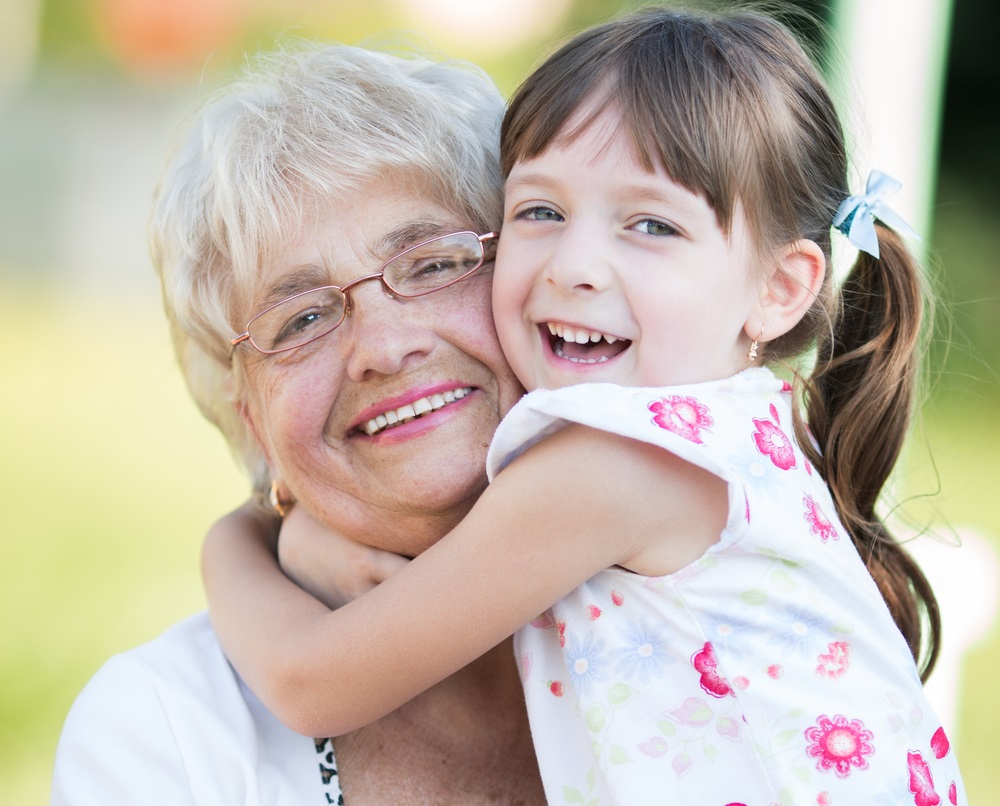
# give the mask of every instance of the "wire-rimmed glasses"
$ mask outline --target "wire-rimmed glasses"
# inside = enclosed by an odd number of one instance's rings
[[[342,286],[333,285],[314,288],[291,296],[266,308],[250,319],[244,332],[231,340],[232,349],[247,340],[260,353],[273,354],[301,347],[327,335],[341,325],[351,310],[349,290],[360,283],[378,279],[389,296],[408,299],[420,297],[443,289],[471,276],[485,263],[493,258],[498,233],[490,232],[480,235],[470,231],[462,231],[429,239],[407,249],[386,261],[378,272],[357,278]]]

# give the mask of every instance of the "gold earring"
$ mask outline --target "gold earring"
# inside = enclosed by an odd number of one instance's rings
[[[759,340],[763,334],[764,330],[764,326],[762,325],[757,337],[753,339],[749,350],[747,354],[748,365],[752,364],[757,360],[758,354]]]
[[[291,501],[282,500],[278,491],[278,481],[272,481],[268,494],[268,502],[271,507],[280,517],[284,518],[291,507]]]

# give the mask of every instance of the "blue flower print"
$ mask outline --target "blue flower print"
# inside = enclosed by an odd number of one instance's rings
[[[662,677],[665,665],[675,662],[668,650],[668,644],[662,634],[642,620],[630,623],[617,631],[625,645],[616,649],[610,655],[617,660],[615,669],[627,679],[637,679],[642,683],[648,683],[652,677]]]
[[[603,639],[597,639],[592,633],[586,632],[582,640],[577,632],[568,635],[565,657],[572,684],[581,696],[587,696],[594,684],[607,678],[606,665],[607,661]]]
[[[818,613],[792,606],[775,613],[775,623],[771,633],[771,643],[800,654],[808,654],[815,651],[816,647],[825,648],[833,635],[832,623]]]
[[[729,458],[730,464],[743,483],[747,490],[764,493],[771,499],[776,499],[781,487],[775,483],[774,475],[778,472],[770,461],[758,455],[750,455],[745,452]]]
[[[749,639],[750,636],[757,635],[762,632],[761,626],[752,620],[738,616],[733,612],[714,612],[704,613],[700,619],[701,627],[706,639],[711,642],[716,649],[724,649],[731,658],[741,658],[748,656],[748,650],[755,651]]]
[[[904,771],[893,780],[883,782],[883,789],[879,792],[872,792],[871,797],[872,806],[898,806],[913,802],[913,797],[910,793],[908,801],[902,799],[901,793],[909,793],[909,775]]]

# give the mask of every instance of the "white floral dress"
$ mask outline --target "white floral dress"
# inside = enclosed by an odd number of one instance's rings
[[[650,579],[615,567],[601,572],[518,633],[516,645],[532,731],[548,800],[552,804],[674,804],[716,806],[907,804],[925,806],[966,802],[955,755],[924,694],[908,649],[836,512],[826,485],[794,442],[789,387],[759,367],[722,381],[672,388],[633,388],[593,384],[533,392],[522,399],[499,427],[488,460],[491,477],[529,446],[572,421],[659,445],[725,479],[729,492],[729,518],[719,540],[698,561],[672,575]]]

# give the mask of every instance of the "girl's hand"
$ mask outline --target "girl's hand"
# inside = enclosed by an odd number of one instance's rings
[[[332,609],[336,609],[366,592],[393,575],[409,562],[407,558],[358,543],[319,523],[301,505],[293,506],[282,524],[278,544],[278,558],[283,572],[300,587]]]

